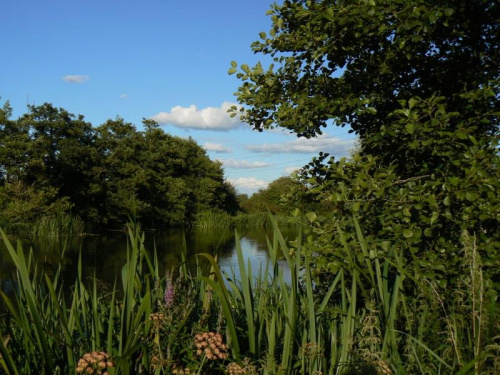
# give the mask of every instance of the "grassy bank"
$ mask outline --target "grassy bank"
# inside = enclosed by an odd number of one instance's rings
[[[122,270],[122,280],[108,291],[100,290],[97,279],[89,287],[82,279],[81,263],[69,299],[64,297],[60,269],[51,279],[39,271],[33,258],[19,246],[12,246],[2,231],[2,237],[17,268],[18,291],[12,296],[1,294],[7,309],[0,322],[0,366],[6,374],[72,374],[76,373],[113,374],[459,374],[497,374],[500,368],[499,353],[498,307],[489,301],[479,259],[475,255],[475,239],[464,234],[461,245],[464,256],[464,271],[471,275],[471,282],[455,291],[464,295],[459,305],[453,306],[442,300],[439,287],[430,280],[415,280],[403,270],[399,249],[394,249],[383,259],[363,238],[361,230],[357,227],[360,254],[347,247],[338,251],[346,256],[343,263],[322,287],[312,281],[313,258],[302,250],[300,234],[293,248],[283,239],[276,220],[269,218],[275,231],[269,242],[270,265],[257,274],[244,261],[241,247],[237,248],[240,280],[221,273],[216,260],[209,254],[197,255],[198,267],[194,273],[189,273],[186,263],[164,275],[160,275],[156,254],[145,250],[143,234],[137,226],[128,229],[129,247],[127,261]],[[281,253],[290,270],[290,282],[285,282],[282,269],[278,264]],[[415,296],[406,291],[419,287],[421,293]]]
[[[268,212],[241,213],[235,216],[230,215],[224,212],[204,211],[197,214],[196,219],[193,226],[202,229],[212,229],[219,228],[224,229],[248,227],[273,227]],[[275,219],[279,226],[292,225],[299,225],[300,221],[299,219],[285,216],[275,216]]]

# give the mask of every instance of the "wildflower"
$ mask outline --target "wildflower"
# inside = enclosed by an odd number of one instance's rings
[[[384,375],[391,375],[392,373],[392,372],[389,366],[386,362],[382,360],[377,360],[379,361],[374,362],[375,367],[376,365],[377,370],[377,374]]]
[[[203,334],[199,334],[195,335],[194,344],[198,349],[196,353],[200,356],[204,354],[207,359],[212,360],[222,359],[226,359],[228,355],[227,352],[227,346],[223,344],[222,340],[222,336],[218,333],[210,332],[204,332]]]
[[[162,313],[151,313],[149,317],[149,318],[153,323],[153,328],[156,329],[157,329],[161,328],[164,324],[166,320],[166,318],[164,314]]]
[[[86,353],[78,362],[76,370],[76,373],[81,374],[109,375],[108,368],[115,367],[109,356],[106,352],[95,352],[90,353]]]
[[[173,368],[172,371],[173,374],[176,375],[191,375],[191,370],[188,368]]]
[[[226,369],[227,370],[227,374],[232,375],[241,375],[245,374],[245,370],[241,366],[234,362],[233,362],[229,364]]]
[[[250,364],[250,360],[247,358],[245,358],[242,365],[237,364],[239,363],[231,362],[226,368],[226,374],[231,375],[256,375],[258,374],[257,369],[254,365]]]
[[[167,273],[166,284],[165,292],[164,297],[166,307],[170,307],[174,304],[175,291],[174,287],[170,273]]]

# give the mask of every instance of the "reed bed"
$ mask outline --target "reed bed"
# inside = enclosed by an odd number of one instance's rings
[[[270,216],[267,212],[245,213],[241,213],[235,216],[232,216],[224,212],[219,212],[203,211],[197,215],[194,225],[194,227],[205,229],[215,229],[219,228],[223,229],[244,228],[260,227],[267,228],[272,228],[273,225]],[[289,225],[300,225],[300,220],[291,217],[279,216],[275,216],[274,219],[279,225],[281,227]]]
[[[85,235],[85,223],[79,216],[70,214],[64,212],[58,211],[54,215],[41,217],[32,223],[13,226],[9,226],[3,229],[8,233],[12,235],[17,235],[34,241],[38,241],[44,239],[59,239],[80,237]]]
[[[78,216],[63,213],[59,213],[54,217],[45,217],[40,219],[34,223],[27,233],[30,237],[35,238],[43,236],[44,237],[57,237],[61,235],[70,236],[82,236],[85,232],[85,224],[82,219]]]
[[[360,228],[354,220],[358,242],[355,250],[345,242],[339,253],[345,258],[342,266],[321,286],[313,280],[314,255],[302,247],[301,233],[292,246],[281,234],[277,221],[270,217],[274,232],[268,243],[271,262],[256,272],[244,259],[241,247],[237,247],[239,279],[221,272],[215,258],[209,254],[198,254],[196,272],[190,272],[184,255],[180,266],[164,275],[160,275],[156,252],[150,253],[144,247],[144,236],[137,225],[128,228],[129,245],[127,261],[122,270],[121,280],[108,291],[100,291],[96,278],[90,285],[82,281],[81,260],[70,298],[65,299],[60,269],[51,279],[38,269],[30,252],[27,257],[20,245],[13,246],[2,231],[2,237],[17,268],[18,291],[12,296],[1,293],[7,310],[0,323],[0,366],[6,374],[262,374],[497,374],[499,369],[498,307],[488,297],[473,239],[465,234],[463,239],[464,269],[470,276],[457,292],[469,293],[456,306],[444,302],[438,287],[429,280],[420,281],[405,273],[400,249],[392,248],[383,257],[365,242]],[[278,265],[284,260],[290,269],[290,280],[285,280],[283,268]],[[419,287],[421,294],[409,293]],[[337,235],[344,236],[339,228]]]

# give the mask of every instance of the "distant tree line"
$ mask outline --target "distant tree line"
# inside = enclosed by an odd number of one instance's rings
[[[82,115],[76,116],[50,104],[28,107],[28,112],[15,120],[11,119],[12,109],[7,101],[0,111],[0,226],[16,230],[23,228],[42,218],[50,217],[62,212],[82,217],[90,231],[105,228],[121,228],[132,212],[142,224],[150,228],[158,228],[191,225],[198,211],[213,210],[235,214],[238,208],[235,190],[224,178],[224,173],[220,162],[210,160],[205,151],[192,139],[184,139],[166,134],[153,120],[143,120],[144,130],[140,131],[132,124],[118,117],[97,127],[86,121]]]
[[[250,196],[246,194],[239,194],[237,195],[239,206],[242,212],[247,213],[264,212],[268,211],[273,214],[288,215],[292,206],[286,204],[286,196],[288,194],[301,186],[297,180],[289,176],[284,176],[273,181],[264,189],[259,189],[257,192]]]

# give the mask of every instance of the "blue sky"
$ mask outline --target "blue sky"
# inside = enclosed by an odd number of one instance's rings
[[[187,0],[183,1],[79,0],[17,0],[2,2],[2,57],[0,61],[0,104],[9,99],[16,117],[25,112],[27,102],[38,105],[47,102],[76,114],[81,114],[96,127],[117,115],[141,128],[142,118],[153,118],[160,122],[163,129],[173,135],[193,138],[206,149],[210,157],[222,161],[226,177],[241,192],[251,194],[276,179],[305,164],[320,151],[328,151],[337,156],[346,155],[353,142],[353,136],[344,128],[329,127],[321,138],[312,140],[298,139],[292,134],[276,130],[259,133],[229,117],[226,112],[227,107],[236,102],[234,95],[240,81],[227,74],[231,60],[252,65],[259,61],[266,65],[266,58],[252,53],[249,45],[259,38],[259,31],[269,32],[271,21],[265,14],[272,2],[265,0]]]

